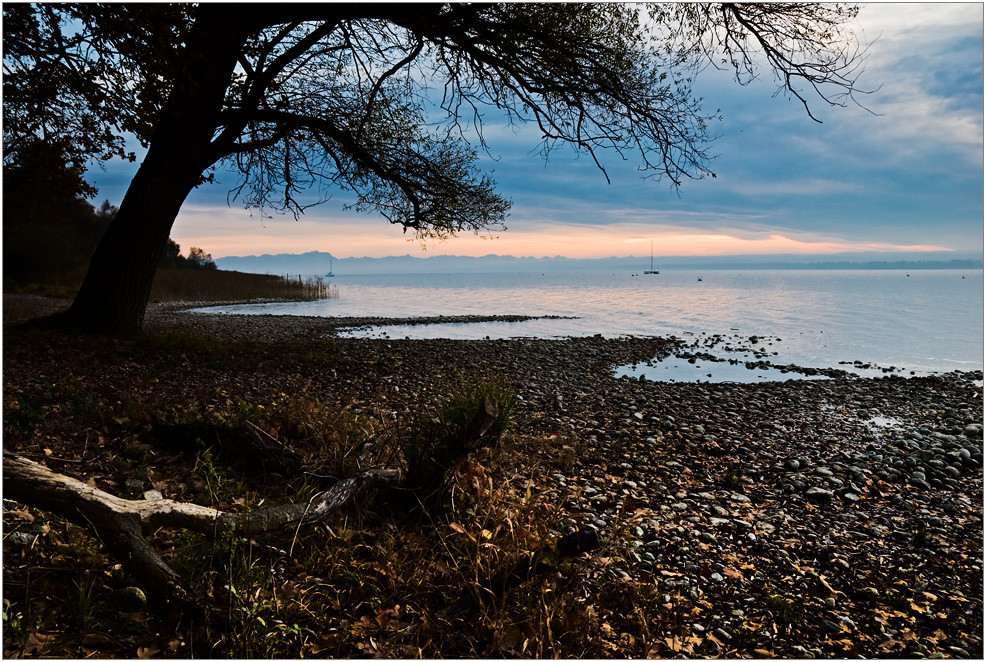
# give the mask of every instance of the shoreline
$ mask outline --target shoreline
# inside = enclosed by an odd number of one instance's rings
[[[518,392],[508,445],[529,464],[519,476],[498,476],[550,507],[558,531],[591,531],[606,542],[605,550],[578,562],[580,581],[591,596],[607,590],[646,590],[658,609],[678,610],[684,632],[670,647],[656,643],[650,653],[660,657],[729,655],[815,657],[940,655],[977,658],[983,654],[983,391],[981,370],[919,377],[842,378],[744,384],[663,382],[613,376],[615,365],[646,361],[671,348],[671,339],[586,337],[555,340],[392,340],[333,337],[339,319],[187,313],[174,305],[148,308],[147,329],[269,344],[275,354],[283,341],[330,341],[339,357],[338,373],[287,372],[261,376],[273,385],[246,376],[257,402],[273,393],[298,391],[354,416],[396,422],[443,394],[450,385],[498,379]],[[48,353],[43,364],[22,364],[5,352],[5,392],[32,383],[33,373],[56,374],[62,357]],[[196,378],[210,385],[218,378],[243,380],[245,376],[212,367]],[[127,375],[125,364],[97,376],[114,384]],[[649,651],[615,648],[640,658]],[[611,614],[613,623],[632,614]]]
[[[236,313],[189,312],[194,309],[233,305],[290,301],[279,299],[259,301],[187,302],[152,302],[148,304],[145,320],[145,328],[179,329],[191,332],[202,332],[224,340],[264,338],[271,341],[331,338],[337,342],[346,339],[337,335],[338,330],[374,327],[497,322],[516,322],[541,319],[578,319],[578,317],[551,315],[536,316],[518,315],[462,315],[397,318],[377,317],[331,317],[272,314],[249,315]],[[666,342],[668,349],[663,354],[628,361],[645,365],[653,360],[673,356],[686,360],[696,359],[717,363],[743,364],[750,370],[765,369],[838,379],[874,379],[877,375],[858,375],[841,366],[878,370],[885,376],[895,375],[906,376],[906,369],[893,366],[881,366],[860,360],[839,362],[839,366],[818,367],[802,366],[795,363],[773,363],[769,354],[755,348],[752,344],[748,347],[730,345],[727,339],[715,336],[705,339],[700,337],[688,342],[675,336],[621,336],[613,339],[659,339]],[[70,301],[29,294],[4,294],[3,325],[59,312],[68,308]],[[983,381],[983,371],[954,369],[920,374],[926,377],[945,376],[956,374],[969,376],[975,380]],[[729,352],[749,352],[753,360],[728,358],[711,354],[707,350],[721,344]],[[521,337],[502,341],[531,340],[554,342],[561,340],[604,336],[564,336],[545,339]],[[388,336],[384,338],[362,338],[387,342],[406,339]],[[502,339],[474,339],[478,342],[498,342]],[[461,340],[436,338],[431,340],[457,342]],[[743,382],[712,382],[698,382],[732,384]]]

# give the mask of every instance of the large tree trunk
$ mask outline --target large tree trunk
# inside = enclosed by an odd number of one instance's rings
[[[128,333],[140,330],[156,270],[177,214],[190,191],[201,182],[202,173],[220,157],[211,148],[225,94],[248,31],[236,10],[226,6],[203,4],[184,50],[175,54],[185,63],[159,119],[147,154],[122,201],[117,215],[98,246],[80,290],[67,316],[69,324],[83,329],[113,333]]]

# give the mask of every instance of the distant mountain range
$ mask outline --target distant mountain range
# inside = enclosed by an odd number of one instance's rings
[[[368,274],[514,272],[592,270],[609,271],[642,271],[649,268],[649,257],[626,256],[591,259],[580,259],[557,256],[544,258],[491,255],[476,257],[445,255],[418,257],[409,255],[384,257],[338,258],[327,252],[313,251],[308,253],[220,257],[214,260],[220,269],[257,273],[323,275],[331,269],[336,275],[364,275]],[[953,253],[873,254],[850,253],[821,256],[787,255],[764,255],[709,257],[655,257],[655,269],[699,269],[742,270],[765,269],[983,269],[983,257],[979,255],[957,256]]]

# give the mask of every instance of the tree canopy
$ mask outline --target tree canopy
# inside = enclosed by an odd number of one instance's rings
[[[124,288],[110,299],[141,298],[144,285],[122,286],[141,261],[156,264],[181,201],[217,167],[235,167],[243,176],[230,197],[257,208],[301,213],[313,198],[323,200],[339,189],[349,191],[358,210],[375,212],[423,237],[502,228],[510,205],[478,165],[478,151],[485,148],[484,120],[490,112],[511,122],[537,125],[545,153],[565,144],[590,155],[604,172],[599,156],[605,149],[636,160],[645,174],[678,183],[710,173],[707,155],[711,119],[690,89],[695,74],[705,66],[730,67],[742,84],[756,75],[759,64],[776,75],[781,89],[806,103],[813,94],[830,103],[843,103],[852,95],[860,57],[849,26],[856,9],[837,5],[581,4],[232,4],[171,5],[123,4],[6,5],[4,9],[4,148],[10,156],[34,137],[69,141],[75,161],[127,157],[126,136],[134,135],[149,151],[105,241],[135,253],[134,264],[108,268],[98,252],[73,311],[82,312],[97,304],[88,289]]]

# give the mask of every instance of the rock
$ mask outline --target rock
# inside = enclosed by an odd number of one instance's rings
[[[813,501],[826,501],[831,499],[834,495],[833,491],[818,487],[812,487],[805,491],[805,497]]]
[[[791,471],[796,471],[801,468],[801,464],[798,460],[794,459],[788,459],[784,464],[785,468]]]
[[[881,594],[877,588],[873,587],[865,587],[857,592],[857,598],[866,601],[875,601],[879,599]]]
[[[969,438],[979,439],[983,438],[983,424],[968,424],[962,431],[962,435]]]
[[[161,500],[164,498],[162,493],[157,490],[148,490],[143,492],[143,498],[148,501],[154,501]]]
[[[147,604],[147,598],[143,591],[139,587],[133,586],[128,586],[117,590],[114,595],[122,610],[128,612],[139,611],[145,608]]]
[[[34,543],[37,538],[37,535],[27,532],[15,531],[10,534],[5,538],[5,542],[9,542],[15,546],[22,547],[29,547]]]

